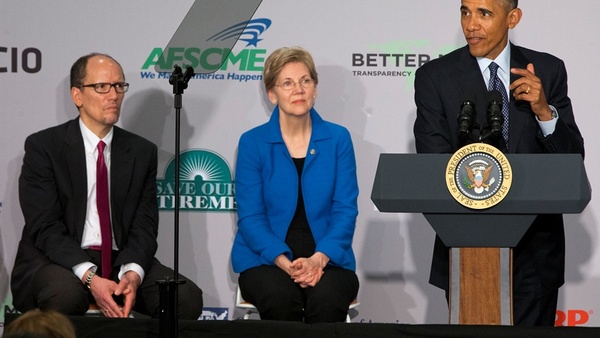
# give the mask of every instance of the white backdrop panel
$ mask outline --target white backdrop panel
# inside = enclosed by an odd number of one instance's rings
[[[253,18],[269,18],[272,23],[255,47],[239,41],[233,51],[260,50],[267,55],[278,47],[296,45],[306,47],[314,56],[320,80],[316,108],[326,119],[345,125],[352,134],[357,157],[360,190],[359,205],[360,210],[354,244],[361,287],[359,293],[360,306],[354,321],[417,323],[447,323],[447,311],[443,292],[427,284],[434,233],[421,215],[379,213],[373,209],[370,194],[378,157],[381,152],[415,152],[412,130],[415,115],[413,84],[414,72],[418,66],[409,55],[434,57],[464,45],[459,20],[460,1],[438,0],[342,0],[316,1],[264,0]],[[24,221],[18,203],[17,185],[25,137],[35,131],[64,122],[77,114],[68,94],[68,70],[76,58],[93,51],[109,53],[122,64],[131,87],[125,98],[120,125],[155,142],[159,148],[159,177],[173,156],[175,122],[172,89],[167,80],[142,78],[143,66],[154,48],[165,46],[192,4],[192,0],[182,0],[172,3],[156,0],[105,1],[98,3],[69,0],[48,3],[31,0],[3,0],[0,9],[0,98],[3,121],[0,126],[0,296],[10,311],[9,277]],[[600,51],[598,44],[588,42],[599,30],[595,16],[600,7],[597,0],[578,0],[577,4],[558,0],[521,0],[524,18],[511,36],[514,43],[555,54],[566,62],[569,73],[570,92],[577,120],[586,142],[586,166],[594,191],[599,188],[594,176],[600,167],[596,149],[600,146],[600,137],[596,130],[596,79],[600,76],[598,68],[587,66]],[[260,81],[208,80],[193,79],[183,97],[181,149],[207,149],[222,155],[233,169],[238,139],[242,132],[267,121],[271,109]],[[180,216],[180,271],[198,283],[205,292],[205,307],[228,308],[230,319],[241,315],[233,310],[237,277],[230,268],[230,250],[236,226],[235,212],[182,212]],[[596,249],[599,239],[595,214],[600,208],[598,200],[593,200],[582,215],[566,215],[567,255],[566,285],[560,291],[559,314],[568,314],[562,324],[597,326],[600,321],[594,314],[600,303],[600,294],[594,291],[600,276],[600,255]],[[173,258],[173,212],[164,210],[161,214],[158,257],[170,266]],[[353,65],[353,54],[363,54],[398,53],[405,55],[398,67],[376,56],[371,67]],[[356,71],[401,71],[406,76],[357,76]],[[261,72],[240,70],[239,63],[217,73],[256,74]],[[42,58],[39,72],[26,72],[36,65],[35,56],[27,51],[40,51]],[[24,52],[28,57],[24,66],[21,57]],[[224,23],[224,29],[236,23]]]

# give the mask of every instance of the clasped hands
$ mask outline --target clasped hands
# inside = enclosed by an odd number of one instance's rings
[[[137,289],[141,283],[141,278],[135,271],[127,271],[121,278],[118,284],[110,279],[103,278],[97,275],[93,276],[90,285],[90,290],[98,306],[106,317],[119,318],[125,318],[129,317],[132,308],[135,303]],[[118,304],[112,296],[122,297],[124,304]]]
[[[323,269],[329,261],[329,258],[323,253],[318,252],[307,258],[299,258],[291,262],[285,255],[281,255],[276,258],[275,262],[277,266],[289,274],[291,278],[303,288],[314,287],[320,280],[324,274]]]

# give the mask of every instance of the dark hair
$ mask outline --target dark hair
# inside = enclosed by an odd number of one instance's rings
[[[508,12],[518,7],[518,0],[501,0],[503,1],[507,11]]]
[[[108,58],[114,61],[121,68],[121,72],[123,72],[121,65],[113,58],[109,55],[101,53],[90,53],[79,58],[72,66],[70,72],[70,84],[71,88],[76,87],[78,88],[83,85],[83,81],[87,75],[86,70],[89,59],[96,56],[100,56]]]

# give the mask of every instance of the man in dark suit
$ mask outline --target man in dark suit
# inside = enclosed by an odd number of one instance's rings
[[[567,77],[564,62],[549,54],[538,52],[510,44],[508,34],[509,30],[517,26],[522,16],[516,0],[462,0],[461,5],[461,25],[468,45],[423,66],[416,72],[415,85],[415,98],[417,113],[414,129],[417,153],[454,153],[461,144],[457,119],[463,101],[467,99],[473,100],[477,114],[477,122],[482,126],[486,125],[486,114],[489,94],[491,71],[488,67],[493,61],[499,66],[497,73],[502,82],[509,104],[507,123],[508,135],[506,140],[501,135],[490,141],[501,150],[510,153],[577,153],[584,154],[583,140],[574,119],[571,103],[567,93]],[[554,325],[558,289],[564,282],[564,266],[565,244],[562,214],[538,216],[513,252],[513,300],[515,325]],[[448,291],[448,249],[436,236],[430,283]]]
[[[155,317],[159,317],[159,292],[155,281],[173,275],[174,271],[159,263],[154,256],[157,249],[158,211],[156,196],[157,148],[154,144],[114,125],[119,119],[121,105],[128,87],[120,64],[108,55],[94,53],[79,58],[71,68],[71,97],[79,111],[79,117],[60,125],[30,135],[25,142],[25,154],[19,182],[19,197],[26,224],[20,241],[11,281],[14,306],[21,312],[34,308],[53,309],[69,315],[85,314],[91,301],[96,303],[107,317],[128,317],[132,309]],[[202,291],[190,280],[179,286],[179,316],[183,319],[197,319],[202,311]],[[104,260],[102,253],[103,241],[110,255]],[[107,183],[95,174],[106,171]],[[96,164],[104,160],[101,170]],[[96,147],[100,142],[103,146],[102,150]],[[105,232],[104,224],[109,224]]]

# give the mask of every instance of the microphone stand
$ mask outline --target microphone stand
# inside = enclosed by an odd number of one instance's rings
[[[177,303],[178,295],[177,291],[178,285],[185,283],[185,280],[179,280],[179,251],[179,205],[180,193],[179,189],[180,171],[180,113],[182,106],[182,94],[187,87],[189,81],[194,74],[193,67],[187,66],[184,74],[180,66],[175,65],[174,70],[169,79],[169,83],[173,86],[174,104],[176,114],[175,139],[175,157],[174,184],[175,188],[174,195],[175,202],[174,211],[174,275],[172,279],[167,275],[164,280],[155,281],[159,286],[159,325],[160,337],[169,338],[176,338],[178,335],[178,312]]]

